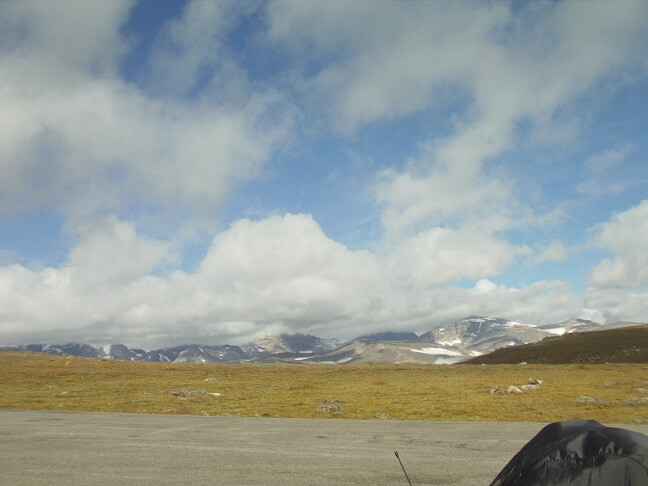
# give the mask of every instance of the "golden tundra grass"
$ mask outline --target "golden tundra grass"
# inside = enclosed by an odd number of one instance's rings
[[[548,422],[571,419],[594,419],[606,423],[648,422],[647,390],[648,386],[648,364],[568,365],[523,365],[449,366],[380,364],[366,365],[199,365],[168,363],[130,362],[64,357],[18,352],[0,352],[0,408],[180,414],[192,414],[314,418],[333,417],[360,419],[385,418],[416,420],[485,421],[529,421]],[[525,384],[529,378],[544,380],[540,390],[517,394],[486,394],[490,388]],[[574,400],[581,396],[596,397],[600,403],[578,403]],[[629,402],[623,401],[633,397],[640,398]]]

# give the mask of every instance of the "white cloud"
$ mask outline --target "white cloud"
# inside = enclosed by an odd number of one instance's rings
[[[648,200],[644,200],[639,204],[625,211],[616,214],[610,220],[595,227],[596,235],[593,242],[597,247],[604,249],[614,254],[613,258],[604,259],[591,270],[588,280],[591,285],[598,287],[629,287],[640,286],[648,283]]]
[[[145,322],[157,321],[164,332],[180,328],[185,336],[196,336],[194,340],[216,339],[220,342],[229,337],[237,341],[254,335],[285,331],[297,332],[319,327],[331,332],[366,312],[371,312],[373,306],[381,297],[384,279],[374,256],[366,251],[351,251],[327,237],[310,215],[288,214],[257,221],[239,220],[229,229],[216,235],[198,270],[193,274],[178,272],[157,283],[163,296],[161,301],[154,300],[143,315],[130,314],[133,319],[140,318]],[[241,328],[237,323],[246,323]],[[152,294],[145,297],[150,301]]]
[[[389,237],[397,237],[430,225],[451,224],[456,225],[470,221],[486,230],[492,231],[509,228],[513,224],[512,217],[520,214],[520,209],[513,203],[510,185],[497,177],[489,177],[475,172],[471,164],[458,163],[436,168],[428,157],[423,157],[419,163],[424,166],[428,164],[434,167],[421,176],[413,174],[412,171],[397,172],[393,170],[384,171],[378,175],[376,187],[376,199],[384,207],[381,220]]]
[[[505,268],[518,253],[526,251],[522,248],[517,248],[504,241],[494,239],[467,228],[458,231],[446,228],[434,228],[420,233],[400,244],[390,259],[390,270],[401,279],[407,288],[428,288],[463,279],[478,279],[497,274]]]
[[[578,192],[594,196],[615,195],[623,192],[628,189],[628,187],[634,184],[625,181],[610,181],[609,179],[600,177],[594,177],[577,184],[576,189]]]
[[[528,4],[514,13],[506,3],[470,5],[451,2],[377,3],[370,2],[310,3],[278,2],[269,5],[270,40],[285,45],[302,56],[316,54],[333,61],[314,70],[315,74],[301,73],[301,85],[311,101],[329,111],[332,126],[343,132],[353,132],[364,125],[434,108],[444,108],[444,99],[461,100],[447,117],[454,120],[453,132],[441,137],[433,135],[419,159],[403,170],[389,169],[378,174],[377,199],[384,206],[383,222],[389,234],[437,224],[455,224],[455,218],[505,214],[499,223],[513,225],[515,219],[537,220],[538,216],[519,202],[506,176],[484,165],[516,145],[516,127],[522,123],[529,125],[532,138],[553,142],[579,126],[572,109],[574,104],[587,98],[602,82],[621,83],[626,73],[644,69],[644,18],[648,11],[642,2],[577,2]]]
[[[152,268],[173,263],[173,246],[137,234],[133,223],[109,219],[81,233],[64,266],[33,271],[20,265],[0,267],[0,331],[15,344],[40,341],[124,342],[131,345],[151,347],[192,342],[207,343],[242,343],[257,335],[284,332],[308,332],[339,338],[353,338],[377,329],[400,329],[421,331],[473,314],[499,315],[523,322],[542,323],[557,322],[599,308],[588,301],[586,306],[565,282],[538,282],[522,288],[508,287],[479,276],[497,273],[520,249],[500,241],[455,230],[439,229],[424,233],[403,244],[395,253],[377,256],[367,251],[352,251],[327,237],[309,214],[285,214],[257,221],[239,220],[228,229],[216,235],[199,268],[193,274],[178,270],[151,275]],[[480,278],[473,288],[463,289],[446,283],[457,278]],[[637,297],[631,317],[638,316],[643,305]],[[112,278],[96,281],[89,278],[94,271]]]
[[[192,342],[214,343],[241,342],[256,335],[280,332],[314,332],[321,335],[352,338],[380,327],[422,330],[473,313],[504,313],[512,318],[529,317],[547,319],[565,309],[570,295],[562,283],[535,284],[522,290],[510,289],[481,280],[472,291],[443,284],[452,279],[496,272],[494,265],[504,265],[517,250],[504,243],[453,231],[437,230],[406,243],[395,255],[377,256],[367,251],[352,251],[327,237],[310,215],[288,214],[257,221],[241,220],[215,237],[201,265],[193,274],[177,270],[151,275],[152,268],[173,263],[173,249],[167,242],[155,241],[137,234],[132,223],[109,219],[85,231],[62,267],[31,270],[19,265],[0,267],[0,329],[20,343],[52,339],[94,342],[120,342],[147,347]],[[387,269],[388,264],[400,265],[394,275]],[[406,253],[418,250],[420,259]],[[94,281],[92,275],[106,276]],[[485,256],[477,255],[480,246]],[[542,307],[551,304],[552,312]]]
[[[116,14],[99,17],[104,6],[122,4],[102,2],[102,8],[77,9],[79,2],[55,4],[52,24],[45,19],[50,3],[38,3],[6,2],[2,6],[12,13],[5,21],[16,30],[23,21],[23,35],[11,37],[10,47],[0,52],[0,64],[13,66],[0,79],[1,129],[9,137],[0,148],[0,166],[3,176],[0,186],[0,213],[10,213],[24,208],[47,206],[64,212],[68,218],[86,218],[105,211],[124,214],[136,203],[170,215],[190,213],[194,217],[208,217],[236,183],[256,175],[286,135],[290,120],[285,111],[277,110],[277,94],[247,92],[234,104],[207,98],[198,103],[179,97],[155,97],[111,74],[110,68],[97,73],[92,62],[111,60],[114,69],[121,48],[119,29],[128,10],[120,6]],[[79,52],[68,48],[70,43],[84,44],[95,37],[76,27],[86,19],[91,28],[96,23],[99,37]],[[47,50],[49,42],[56,46],[56,56]],[[106,49],[116,54],[107,57]]]
[[[637,147],[633,142],[624,142],[609,150],[593,155],[585,161],[584,165],[588,173],[585,179],[578,184],[576,188],[579,192],[595,196],[600,196],[608,194],[617,194],[624,191],[630,186],[637,183],[639,181],[622,181],[615,177],[619,167]]]
[[[497,284],[488,279],[481,279],[471,288],[466,289],[448,285],[441,285],[436,287],[403,292],[393,291],[387,306],[374,322],[374,327],[385,329],[396,329],[423,331],[472,315],[482,315],[501,316],[521,322],[536,323],[550,323],[559,322],[579,314],[581,307],[580,297],[573,291],[567,283],[558,281],[540,281],[526,287],[518,288]]]
[[[168,21],[157,36],[156,43],[148,61],[149,70],[146,75],[154,77],[156,82],[147,86],[151,91],[180,97],[187,96],[205,95],[203,101],[209,98],[232,102],[237,98],[249,96],[249,87],[244,73],[237,64],[236,60],[226,47],[227,37],[244,15],[249,14],[257,8],[254,3],[228,0],[216,1],[194,1],[186,4],[181,16]]]
[[[178,256],[174,254],[171,243],[157,241],[138,235],[132,223],[119,221],[113,217],[99,220],[79,230],[79,243],[70,250],[68,259],[64,266],[72,270],[74,278],[82,281],[82,285],[123,285],[148,275],[160,267],[178,263]]]
[[[566,260],[575,249],[565,246],[562,242],[555,240],[548,244],[540,247],[536,250],[536,254],[531,257],[528,261],[529,264],[534,265],[540,265],[546,262],[557,262]]]
[[[567,283],[559,281],[539,281],[527,286],[519,288],[496,284],[490,280],[484,279],[478,282],[467,297],[470,301],[471,308],[477,311],[464,315],[475,314],[482,315],[503,316],[520,322],[533,323],[553,323],[565,320],[579,314],[581,310],[580,298],[570,287]]]
[[[585,161],[585,166],[590,170],[594,172],[602,172],[621,164],[631,152],[635,150],[636,146],[633,142],[626,142],[618,145],[614,148],[592,156]]]
[[[257,123],[269,100],[261,98],[251,99],[243,110],[231,111],[222,107],[185,107],[172,102],[151,101],[131,88],[114,82],[88,80],[60,97],[47,88],[37,96],[22,92],[19,86],[19,73],[16,77],[11,90],[2,101],[12,111],[21,111],[22,115],[13,131],[17,136],[0,154],[4,163],[3,208],[11,210],[11,203],[18,201],[20,205],[49,203],[71,214],[92,214],[101,209],[123,210],[123,203],[139,202],[170,210],[192,208],[204,214],[213,203],[220,203],[232,183],[253,176],[269,157],[277,142],[284,134],[285,126],[261,127]]]
[[[578,318],[582,319],[589,320],[603,324],[604,324],[608,321],[605,316],[603,312],[598,309],[592,308],[583,308]]]
[[[51,2],[41,0],[5,1],[0,6],[0,29],[3,41],[0,52],[17,52],[22,57],[28,57],[38,62],[50,81],[58,77],[64,77],[72,71],[80,70],[98,73],[111,73],[114,68],[114,63],[127,46],[120,36],[118,28],[127,18],[130,9],[134,3],[132,0],[116,0],[108,2],[82,2],[71,0]]]
[[[479,52],[471,48],[480,43],[490,28],[508,15],[504,6],[495,4],[474,6],[470,9],[451,3],[346,2],[277,2],[269,5],[270,39],[284,43],[305,56],[312,56],[313,51],[325,58],[335,54],[333,62],[319,70],[312,79],[306,80],[307,88],[332,97],[333,118],[336,128],[345,131],[352,130],[360,124],[383,118],[391,118],[423,109],[443,100],[443,93],[438,90],[441,84],[445,90],[450,87],[449,81],[462,83],[468,65],[479,60]]]
[[[47,329],[51,327],[58,329],[69,324],[80,309],[77,305],[81,303],[70,289],[70,271],[49,268],[41,270],[30,270],[20,265],[11,265],[0,268],[0,283],[1,315],[0,328],[6,335],[34,330]]]
[[[374,256],[366,251],[351,251],[328,238],[310,215],[274,216],[258,222],[243,220],[236,223],[227,231],[216,236],[196,276],[198,282],[218,295],[215,301],[220,308],[214,310],[236,319],[252,321],[262,324],[281,322],[291,325],[293,329],[345,319],[369,310],[380,292],[384,279]]]
[[[593,316],[597,318],[597,322],[601,322],[610,323],[620,321],[625,321],[645,323],[648,312],[648,292],[640,290],[632,291],[625,289],[613,289],[607,288],[603,289],[595,288],[589,288],[583,297],[585,305]]]
[[[640,19],[647,8],[639,2],[569,2],[565,4],[531,4],[513,13],[505,3],[492,3],[467,6],[452,2],[417,2],[405,4],[397,2],[283,2],[269,4],[270,41],[281,43],[304,56],[318,55],[327,58],[333,53],[339,54],[314,74],[314,86],[333,96],[334,119],[340,128],[352,129],[363,123],[419,111],[440,102],[449,93],[458,90],[472,100],[469,115],[478,121],[510,120],[526,116],[532,117],[534,122],[548,121],[560,105],[591,87],[600,77],[611,73],[613,69],[643,61],[643,23]]]
[[[0,329],[37,340],[53,334],[81,340],[123,340],[142,345],[199,341],[220,342],[228,338],[240,341],[243,337],[281,330],[294,332],[316,326],[336,326],[373,311],[373,306],[384,298],[384,278],[375,257],[367,251],[352,251],[328,238],[311,216],[286,214],[260,221],[240,220],[215,237],[199,269],[192,274],[174,270],[155,277],[149,273],[157,267],[174,263],[172,248],[167,242],[155,241],[137,234],[132,223],[108,219],[82,232],[78,244],[71,249],[67,263],[60,267],[34,271],[18,265],[0,268],[3,312],[0,316]]]
[[[484,278],[475,283],[473,290],[477,295],[490,294],[501,289],[507,290],[505,286],[499,285],[486,278]]]

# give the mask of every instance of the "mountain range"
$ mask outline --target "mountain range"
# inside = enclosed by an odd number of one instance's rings
[[[377,362],[449,364],[465,361],[504,348],[538,342],[548,337],[573,333],[632,326],[639,323],[621,322],[604,325],[589,320],[573,319],[555,324],[534,325],[493,317],[470,316],[450,324],[432,329],[420,335],[413,332],[383,332],[362,336],[348,342],[321,338],[307,334],[287,334],[257,337],[252,342],[242,345],[185,345],[152,350],[129,348],[123,344],[114,344],[103,346],[75,343],[60,345],[34,344],[0,348],[4,350],[25,351],[105,359],[194,363],[268,363],[283,362],[296,363],[311,362],[332,364]]]

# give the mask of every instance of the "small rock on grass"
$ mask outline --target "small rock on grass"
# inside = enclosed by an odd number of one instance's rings
[[[525,384],[527,385],[523,385],[519,388],[523,391],[534,390],[539,390],[540,386],[537,384]]]
[[[220,393],[212,392],[201,391],[191,390],[178,390],[180,391],[175,391],[170,394],[173,396],[183,398],[193,397],[200,396],[205,396],[218,397],[222,395]]]
[[[320,413],[332,413],[335,415],[342,415],[344,412],[344,408],[334,404],[343,403],[343,400],[328,398],[320,400],[319,405],[316,411]]]
[[[341,415],[344,413],[344,409],[340,407],[336,406],[328,405],[322,405],[317,408],[316,411],[320,413],[325,413],[329,412],[334,414],[337,415]]]
[[[616,385],[616,382],[612,381],[604,381],[598,386],[601,387],[610,387]]]
[[[597,403],[602,403],[602,400],[594,397],[586,396],[579,396],[575,401],[575,402],[580,403],[588,403],[592,404]]]
[[[621,403],[625,404],[636,405],[648,405],[648,397],[631,397],[621,401]]]
[[[385,413],[376,413],[375,416],[376,418],[381,419],[390,419],[394,418],[389,414]]]

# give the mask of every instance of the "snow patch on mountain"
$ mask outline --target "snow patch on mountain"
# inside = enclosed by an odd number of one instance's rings
[[[417,349],[411,349],[411,351],[418,353],[435,355],[458,356],[462,356],[463,353],[453,350],[442,348],[432,347],[427,348]]]
[[[458,363],[465,360],[465,357],[439,357],[441,358],[437,358],[434,362],[435,365],[450,365]]]
[[[557,327],[555,328],[545,328],[544,330],[552,334],[561,335],[565,334],[565,333],[567,329],[564,327]]]
[[[454,346],[462,344],[462,339],[458,338],[457,338],[452,341],[438,341],[438,345],[439,344],[443,346]]]

